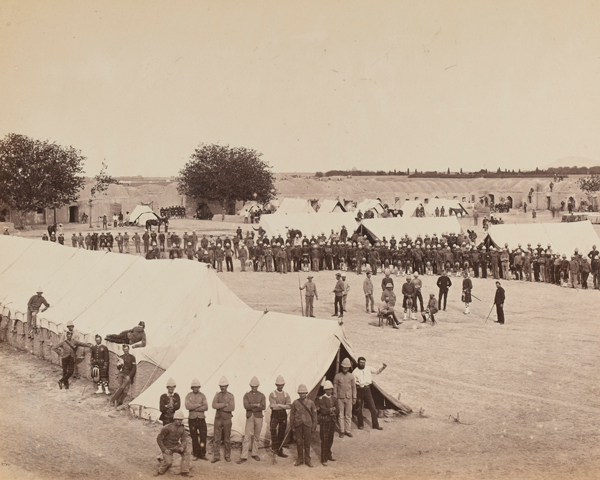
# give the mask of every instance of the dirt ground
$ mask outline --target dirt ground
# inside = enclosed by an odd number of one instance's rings
[[[383,431],[353,429],[354,438],[334,439],[333,452],[338,461],[325,468],[318,463],[318,440],[313,448],[313,469],[293,466],[293,456],[273,462],[263,449],[260,463],[250,459],[246,464],[194,462],[192,472],[196,477],[219,478],[253,477],[258,478],[338,478],[563,479],[592,479],[600,477],[600,401],[598,364],[600,341],[598,310],[600,291],[582,291],[535,283],[503,282],[506,292],[506,325],[494,324],[495,312],[485,321],[491,307],[495,288],[493,280],[474,279],[474,294],[483,301],[472,304],[470,316],[463,315],[460,300],[460,278],[452,279],[447,312],[439,312],[436,327],[408,320],[397,330],[375,326],[376,316],[364,313],[363,277],[350,273],[348,279],[351,288],[344,327],[356,354],[365,356],[371,365],[389,364],[376,381],[415,410],[411,416],[382,420]],[[69,391],[58,389],[59,368],[2,343],[0,347],[0,397],[3,407],[0,417],[0,479],[111,478],[122,479],[151,477],[156,463],[158,426],[129,417],[128,411],[114,411],[100,395],[95,395],[89,382],[77,379]],[[219,273],[219,277],[244,301],[254,308],[301,314],[298,281],[304,282],[306,274],[239,273]],[[332,320],[334,273],[321,272],[314,276],[319,292],[315,316]],[[238,225],[218,222],[173,221],[175,231],[220,232],[233,231]],[[424,297],[436,292],[435,277],[424,277]],[[514,223],[531,221],[529,216],[513,214],[502,216]],[[24,236],[40,236],[41,230],[26,231]],[[404,279],[394,278],[397,292]],[[240,449],[234,449],[233,460],[239,459]],[[376,275],[373,283],[378,287],[382,276]],[[164,477],[175,477],[176,467]],[[466,229],[473,220],[463,220]],[[549,221],[542,214],[537,221]]]

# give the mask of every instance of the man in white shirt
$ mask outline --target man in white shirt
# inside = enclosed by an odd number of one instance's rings
[[[372,367],[366,367],[366,359],[363,357],[358,357],[358,367],[352,373],[356,380],[357,396],[356,408],[357,422],[358,430],[364,429],[363,406],[370,410],[372,421],[372,429],[382,430],[382,427],[379,426],[377,413],[371,392],[372,379],[372,375],[379,375],[387,366],[384,362],[380,369],[376,369]]]

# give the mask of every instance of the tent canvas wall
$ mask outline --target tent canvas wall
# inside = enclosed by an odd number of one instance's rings
[[[374,210],[377,215],[383,214],[384,210],[383,206],[379,200],[375,199],[366,199],[357,204],[354,210],[357,214],[360,210],[364,216],[364,213],[370,210]]]
[[[356,227],[355,213],[332,213],[317,215],[313,214],[267,215],[261,216],[260,225],[266,232],[268,237],[281,235],[285,239],[289,229],[300,230],[302,234],[310,238],[313,235],[317,236],[323,233],[329,237],[331,230],[339,233],[343,225],[350,234]]]
[[[140,412],[142,417],[155,419],[159,417],[158,404],[160,395],[165,392],[166,379],[172,378],[177,382],[179,394],[184,395],[188,392],[192,379],[198,378],[210,406],[214,396],[219,390],[218,382],[223,375],[230,381],[228,391],[234,395],[236,404],[232,429],[235,439],[243,435],[246,418],[242,400],[245,393],[250,390],[249,383],[253,375],[258,378],[261,385],[259,389],[267,397],[275,388],[274,384],[278,375],[282,375],[286,382],[285,389],[293,399],[298,398],[296,392],[299,384],[304,383],[311,392],[312,399],[316,396],[323,378],[333,379],[338,362],[347,356],[355,361],[355,356],[342,328],[335,320],[326,320],[289,315],[273,312],[242,311],[225,307],[212,306],[201,313],[201,323],[190,343],[190,347],[184,350],[158,380],[130,403],[135,413]],[[409,414],[410,409],[377,388],[376,400],[382,408],[393,408]],[[211,425],[214,418],[214,410],[209,410],[206,421]],[[269,423],[270,411],[267,407],[265,414],[265,426]],[[269,429],[263,428],[261,435],[268,437]]]
[[[293,198],[286,197],[282,201],[279,207],[273,215],[294,214],[299,214],[303,213],[308,214],[312,214],[316,213],[314,209],[311,205],[309,201],[305,199]]]
[[[411,217],[415,216],[417,208],[423,207],[425,211],[425,216],[430,216],[430,214],[425,207],[422,202],[413,200],[407,200],[402,205],[401,209],[403,213],[403,217]]]
[[[437,207],[441,212],[442,206],[444,209],[445,215],[448,216],[452,213],[461,212],[461,215],[468,215],[467,211],[464,207],[459,201],[455,199],[437,198],[433,198],[424,206],[427,216],[435,216],[435,211]]]
[[[55,343],[69,320],[73,320],[80,340],[92,343],[96,332],[103,336],[132,328],[142,320],[146,322],[147,348],[133,350],[139,362],[146,360],[148,370],[168,367],[178,352],[184,349],[198,321],[198,313],[211,304],[229,305],[241,311],[250,309],[221,282],[214,271],[202,263],[182,260],[147,261],[141,257],[66,247],[54,243],[0,235],[0,304],[2,315],[10,320],[17,331],[11,338],[11,343],[21,348],[26,348],[57,363],[57,354],[50,352],[50,343]],[[41,331],[32,342],[24,337],[28,299],[37,291],[39,285],[52,308],[37,315]],[[141,374],[134,384],[133,391],[137,393],[146,381]],[[107,342],[110,352],[122,353],[119,345]],[[88,374],[89,369],[83,368],[83,375]],[[144,367],[139,366],[140,374]]]
[[[539,242],[544,249],[551,245],[553,253],[566,254],[569,258],[577,247],[580,254],[587,254],[591,249],[592,245],[600,246],[600,238],[589,221],[581,221],[583,222],[565,223],[513,224],[490,225],[485,242],[504,249],[506,243],[510,249],[517,248],[519,243],[525,248],[528,243],[535,248]]]

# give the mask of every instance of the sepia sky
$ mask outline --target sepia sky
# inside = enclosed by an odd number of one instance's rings
[[[14,0],[1,0],[0,13],[0,137],[12,132],[75,146],[87,156],[86,173],[96,174],[105,159],[111,175],[176,175],[200,142],[255,148],[279,172],[359,168],[375,170],[410,169],[536,168],[570,155],[600,160],[600,1],[516,0],[270,1]]]

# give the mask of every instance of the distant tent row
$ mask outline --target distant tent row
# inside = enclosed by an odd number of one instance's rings
[[[554,253],[565,254],[570,257],[577,247],[581,254],[587,254],[593,245],[600,246],[600,238],[589,221],[581,221],[583,222],[565,223],[514,224],[491,225],[485,240],[486,244],[502,248],[507,244],[510,249],[516,249],[520,243],[523,248],[529,243],[534,249],[539,242],[544,249],[550,245]]]
[[[423,207],[426,217],[434,217],[436,216],[435,212],[437,207],[440,216],[443,208],[444,216],[468,215],[467,211],[459,201],[454,199],[437,198],[433,198],[426,204],[417,200],[408,200],[404,202],[401,208],[404,217],[410,217],[415,216],[416,212],[419,207]]]
[[[357,225],[354,213],[308,214],[304,214],[274,215],[265,215],[261,216],[260,225],[266,232],[268,237],[281,235],[285,239],[289,229],[300,230],[302,234],[310,238],[313,235],[317,236],[323,233],[329,237],[331,230],[339,233],[344,225],[351,236]]]
[[[384,208],[380,200],[376,199],[366,199],[358,203],[354,210],[357,214],[360,211],[364,215],[367,211],[372,210],[378,215],[380,215],[384,212]]]
[[[286,382],[286,389],[294,399],[299,383],[305,383],[311,391],[310,395],[314,400],[324,378],[332,380],[342,358],[349,357],[356,363],[356,357],[347,340],[343,329],[336,320],[323,320],[271,312],[245,311],[217,306],[212,306],[199,314],[199,323],[195,334],[190,340],[190,346],[172,364],[159,379],[131,403],[135,411],[141,406],[141,417],[157,419],[160,414],[157,400],[164,391],[166,380],[172,377],[183,391],[187,390],[193,378],[198,378],[210,402],[213,394],[219,391],[218,381],[224,375],[229,382],[229,391],[234,395],[236,402],[232,429],[238,439],[243,435],[246,418],[243,411],[242,398],[249,389],[249,380],[256,375],[261,384],[261,391],[267,393],[273,389],[277,376],[282,375]],[[380,408],[392,408],[410,414],[410,409],[378,389],[375,393],[375,400]],[[270,409],[265,410],[265,425],[269,423]],[[261,434],[264,438],[269,436],[269,428],[263,428]],[[212,420],[212,414],[206,419],[209,424]]]
[[[360,235],[366,235],[370,242],[380,241],[385,237],[388,242],[393,234],[397,240],[407,235],[413,240],[419,235],[424,238],[428,234],[431,238],[434,234],[439,238],[444,234],[457,234],[461,233],[461,227],[457,219],[454,215],[453,217],[428,217],[424,218],[410,217],[401,217],[366,219],[363,220],[357,230]]]
[[[340,201],[336,200],[325,199],[321,203],[319,209],[317,213],[321,214],[326,213],[343,213],[347,211]]]
[[[279,207],[273,215],[296,214],[312,214],[316,213],[314,209],[309,201],[305,199],[296,198],[292,198],[286,197],[282,201]]]

